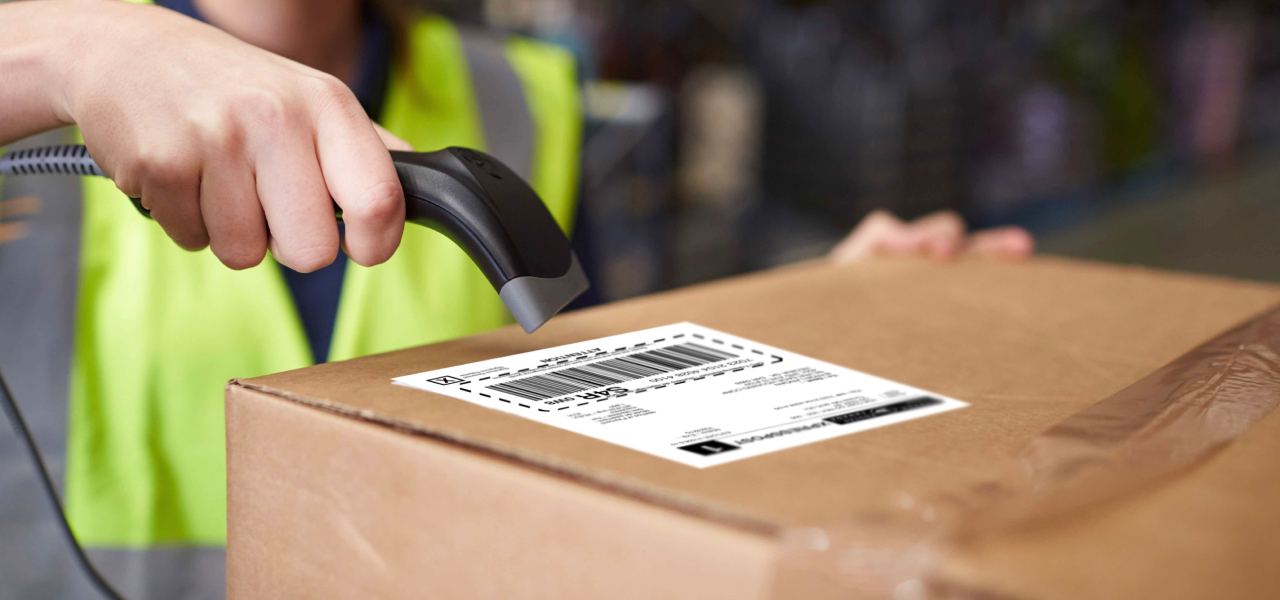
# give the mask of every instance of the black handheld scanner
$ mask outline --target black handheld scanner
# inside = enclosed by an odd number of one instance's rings
[[[527,333],[534,331],[590,286],[567,239],[541,200],[529,185],[496,158],[475,150],[451,147],[439,151],[424,153],[392,151],[392,158],[405,194],[407,221],[435,229],[450,238],[462,248],[485,275],[511,313]]]
[[[406,197],[406,221],[436,229],[456,242],[480,268],[517,321],[527,333],[537,329],[590,286],[567,239],[539,197],[529,185],[496,158],[475,150],[452,147],[427,153],[393,151],[391,155]],[[0,175],[105,175],[82,145],[21,149],[0,156]],[[131,199],[142,214],[150,215],[137,198]]]

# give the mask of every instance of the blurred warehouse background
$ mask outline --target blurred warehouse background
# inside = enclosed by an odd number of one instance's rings
[[[1033,230],[1045,252],[1280,281],[1280,201],[1280,2],[1154,2],[942,0],[822,1],[742,0],[490,0],[431,4],[453,16],[561,43],[581,60],[588,118],[584,157],[585,229],[603,299],[616,299],[822,254],[867,212],[880,207],[907,218],[940,209],[956,209],[976,225],[1018,224]]]

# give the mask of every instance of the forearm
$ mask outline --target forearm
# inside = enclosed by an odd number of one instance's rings
[[[74,53],[72,45],[82,42],[71,30],[78,19],[74,11],[93,11],[83,3],[47,0],[0,3],[0,145],[71,122],[66,109],[66,59]]]

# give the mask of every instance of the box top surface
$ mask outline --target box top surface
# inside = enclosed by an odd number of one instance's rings
[[[760,531],[834,521],[857,510],[893,505],[904,497],[962,486],[988,476],[1035,435],[1078,410],[1108,396],[1217,333],[1280,301],[1280,288],[1260,284],[1045,258],[1021,263],[966,261],[954,264],[886,260],[841,267],[812,263],[565,314],[530,336],[513,327],[464,339],[240,381],[238,385],[509,459],[644,500]],[[693,468],[459,400],[391,384],[392,377],[678,322],[689,321],[964,400],[972,407],[706,469]]]

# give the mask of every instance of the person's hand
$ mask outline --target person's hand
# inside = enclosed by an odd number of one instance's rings
[[[944,260],[965,254],[1015,259],[1028,257],[1034,251],[1034,241],[1028,232],[1018,227],[1002,227],[969,233],[962,219],[954,211],[936,212],[906,223],[885,211],[877,210],[866,216],[849,235],[831,250],[828,257],[839,263],[851,262],[877,256],[923,256]]]
[[[90,153],[125,194],[138,197],[173,241],[192,251],[208,246],[225,265],[239,269],[259,264],[269,246],[276,261],[301,272],[313,271],[332,263],[340,246],[332,199],[343,211],[346,253],[358,264],[371,265],[388,260],[400,243],[404,221],[403,194],[386,147],[407,145],[373,125],[348,87],[337,78],[244,43],[213,27],[160,8],[113,2],[77,3],[54,28],[70,50],[60,78],[64,85],[54,107],[63,121],[79,124]]]

